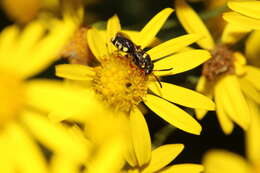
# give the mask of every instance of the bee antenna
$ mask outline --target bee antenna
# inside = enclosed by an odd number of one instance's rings
[[[162,85],[158,77],[152,73],[152,74],[158,83],[159,83],[161,89],[162,87]]]
[[[154,70],[152,71],[169,71],[173,69],[174,68],[170,68],[166,69]]]

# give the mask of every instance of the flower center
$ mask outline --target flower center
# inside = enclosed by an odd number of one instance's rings
[[[4,71],[0,71],[0,84],[1,82],[0,89],[0,127],[4,126],[5,123],[10,120],[17,116],[19,113],[24,104],[24,93],[22,81],[15,75],[11,73],[7,73]]]
[[[209,80],[211,81],[216,80],[217,77],[223,74],[233,74],[235,70],[234,67],[234,58],[233,53],[227,46],[223,45],[220,45],[215,48],[215,49],[211,51],[212,58],[206,62],[203,66],[202,74]]]
[[[87,65],[91,64],[91,60],[92,62],[94,58],[91,52],[86,39],[86,36],[88,29],[87,27],[80,27],[74,34],[74,35],[70,41],[63,49],[61,53],[61,55],[69,60],[71,64],[78,64]]]
[[[108,56],[104,58],[100,61],[101,65],[95,68],[96,74],[93,81],[93,87],[95,91],[100,98],[114,108],[114,109],[122,111],[129,112],[132,106],[136,105],[142,101],[142,97],[146,95],[147,89],[148,74],[147,76],[144,71],[137,67],[132,61],[130,57],[124,56],[118,53],[119,52],[115,52]]]

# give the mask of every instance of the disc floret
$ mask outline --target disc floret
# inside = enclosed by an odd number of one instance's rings
[[[145,74],[143,70],[139,68],[132,62],[131,58],[126,55],[123,55],[117,52],[115,52],[110,55],[105,57],[100,60],[101,65],[94,68],[96,74],[93,80],[93,87],[98,96],[110,106],[117,110],[126,111],[124,112],[129,112],[131,108],[135,105],[137,105],[142,101],[142,97],[146,95],[148,87],[147,86],[148,78],[149,76]]]

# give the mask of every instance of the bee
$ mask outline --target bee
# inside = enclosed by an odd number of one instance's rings
[[[161,88],[162,86],[158,78],[158,77],[153,74],[152,74],[154,66],[153,62],[151,59],[150,55],[145,52],[140,46],[138,46],[130,40],[130,39],[126,34],[119,32],[111,39],[112,44],[113,44],[118,50],[126,53],[132,57],[132,59],[136,66],[143,70],[146,75],[151,74],[154,76],[160,85]],[[155,70],[158,71],[168,71],[172,69],[171,67],[170,69]]]
[[[120,32],[119,31],[116,35],[111,41],[116,48],[117,46],[117,49],[128,54],[132,57],[133,61],[136,65],[138,67],[142,69],[143,69],[145,74],[151,74],[153,70],[154,66],[154,65],[149,55],[145,51],[140,48],[140,46],[135,45],[129,38],[128,36]]]

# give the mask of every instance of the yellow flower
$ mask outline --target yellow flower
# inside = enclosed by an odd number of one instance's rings
[[[128,118],[130,130],[127,134],[134,141],[129,143],[129,153],[127,156],[127,160],[131,166],[140,165],[145,165],[150,159],[151,143],[148,128],[144,118],[138,106],[142,102],[162,118],[173,125],[187,132],[195,134],[200,134],[201,128],[200,124],[187,113],[175,105],[170,102],[193,108],[200,108],[210,110],[214,110],[214,103],[206,97],[194,91],[168,83],[161,82],[162,88],[159,87],[154,75],[159,76],[171,75],[183,72],[191,69],[206,61],[210,56],[208,52],[203,50],[194,50],[181,53],[175,53],[178,51],[197,40],[198,36],[195,34],[189,34],[170,40],[151,49],[147,53],[151,56],[152,60],[158,60],[153,64],[156,70],[173,68],[168,71],[156,71],[152,74],[145,74],[144,71],[136,66],[131,58],[117,50],[111,42],[111,40],[117,32],[121,31],[121,27],[117,16],[114,16],[108,20],[106,33],[93,28],[88,31],[87,36],[88,43],[91,50],[98,61],[95,66],[86,66],[74,64],[56,65],[56,75],[70,80],[79,81],[75,83],[84,85],[85,89],[93,93],[90,97],[94,100],[98,100],[103,106],[97,109],[102,110],[106,108],[110,109],[116,116],[121,113]],[[150,44],[161,27],[173,10],[169,8],[163,10],[154,17],[148,23],[140,32],[126,31],[132,41],[143,49]],[[168,55],[169,56],[160,60],[160,58]],[[65,120],[66,116],[60,118]]]
[[[176,7],[177,15],[187,32],[201,34],[204,38],[197,41],[198,45],[205,49],[210,50],[212,55],[212,58],[204,64],[202,75],[199,80],[196,90],[210,97],[215,99],[216,105],[217,116],[224,133],[228,134],[232,132],[234,126],[233,121],[246,130],[248,127],[250,120],[250,115],[244,94],[259,103],[260,99],[258,91],[259,87],[260,70],[254,67],[246,65],[246,59],[241,53],[232,51],[231,46],[239,40],[243,35],[251,30],[229,24],[226,26],[222,35],[221,41],[217,46],[215,43],[206,27],[196,13],[185,1],[177,0],[176,3]],[[202,119],[208,111],[196,109],[197,118]]]
[[[172,173],[170,172],[179,173],[198,173],[203,171],[203,166],[198,164],[193,164],[189,163],[183,164],[177,164],[166,167],[169,163],[173,161],[182,151],[184,149],[184,145],[182,144],[168,144],[159,147],[155,149],[151,152],[151,159],[148,164],[141,167],[132,167],[122,171],[122,172],[135,173],[163,173]]]
[[[259,106],[250,101],[249,104],[250,105],[250,109],[252,112],[252,122],[247,132],[246,133],[246,159],[241,156],[237,154],[222,150],[216,150],[210,151],[205,155],[203,160],[203,164],[205,167],[205,173],[215,173],[219,172],[224,173],[228,173],[232,172],[239,173],[259,173],[260,171],[260,118],[259,114],[260,116]]]
[[[228,7],[230,8],[235,12],[228,12],[223,14],[223,18],[227,21],[233,24],[238,26],[242,26],[247,28],[259,30],[260,28],[260,2],[256,0],[251,1],[247,0],[243,0],[245,1],[229,1],[228,3]]]
[[[40,19],[29,24],[22,30],[16,25],[10,26],[4,29],[0,34],[0,129],[0,148],[1,152],[0,163],[0,172],[9,172],[44,173],[48,172],[47,163],[38,143],[55,153],[70,155],[71,158],[76,158],[81,159],[85,157],[85,144],[71,135],[61,126],[50,123],[46,116],[52,110],[73,113],[73,107],[77,112],[79,108],[83,111],[86,106],[91,105],[86,100],[82,101],[82,92],[78,92],[70,88],[64,88],[60,82],[54,82],[47,80],[29,80],[31,77],[44,69],[54,61],[58,59],[60,51],[72,35],[78,25],[75,22],[74,17],[69,14],[65,13],[63,20],[53,19],[46,21]]]

